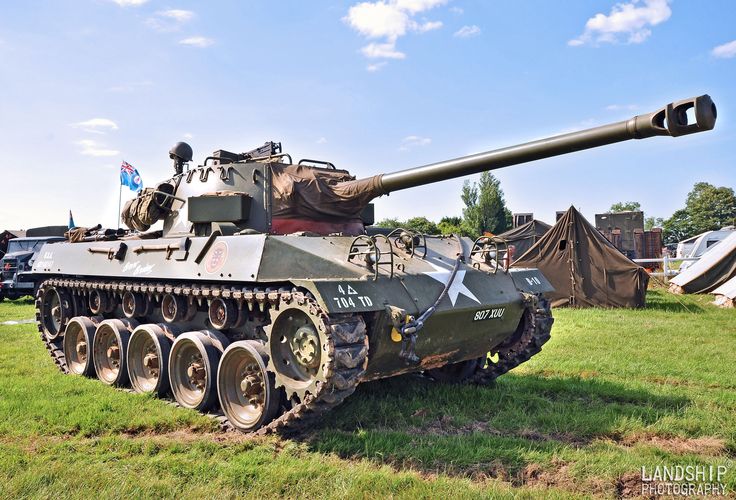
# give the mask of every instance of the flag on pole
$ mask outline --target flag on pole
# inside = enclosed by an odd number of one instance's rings
[[[70,209],[69,214],[69,219],[68,228],[71,229],[75,228],[76,226],[73,219],[72,211]]]
[[[137,192],[141,190],[143,186],[142,180],[136,168],[135,168],[127,162],[123,161],[120,168],[120,179],[121,185],[129,187],[133,191]]]

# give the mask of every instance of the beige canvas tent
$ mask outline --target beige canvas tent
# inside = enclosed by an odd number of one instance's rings
[[[695,263],[670,281],[670,291],[674,293],[707,293],[724,284],[736,275],[736,231],[711,248]]]
[[[570,208],[546,234],[532,247],[513,263],[512,267],[534,267],[540,269],[556,290],[549,296],[554,306],[568,305],[579,307],[644,307],[649,276],[644,269],[627,258],[607,240],[574,207]]]
[[[711,292],[715,297],[714,303],[722,307],[736,307],[736,277],[734,277],[716,289]]]

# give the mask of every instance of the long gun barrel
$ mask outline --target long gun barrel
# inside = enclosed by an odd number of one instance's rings
[[[656,111],[647,114],[639,115],[624,121],[508,147],[377,176],[379,190],[384,194],[415,186],[436,182],[509,166],[633,139],[641,139],[660,135],[675,137],[710,130],[714,127],[717,113],[715,105],[708,95],[700,96],[671,103]],[[689,110],[694,115],[695,123],[689,123]]]

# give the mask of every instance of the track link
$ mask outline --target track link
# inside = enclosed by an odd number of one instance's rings
[[[48,339],[43,331],[41,315],[42,308],[41,301],[46,288],[43,285],[38,288],[35,299],[36,319],[36,324],[42,340],[51,358],[57,366],[60,371],[65,374],[69,373],[63,349],[63,339],[62,337],[52,340]]]
[[[489,361],[483,366],[479,363],[478,367],[472,375],[462,382],[483,385],[491,384],[495,379],[528,360],[533,356],[541,351],[542,347],[550,338],[551,329],[554,321],[551,312],[550,301],[539,296],[524,293],[526,321],[523,331],[509,342],[502,344],[498,350],[498,362]]]
[[[368,341],[365,322],[361,316],[356,314],[328,315],[310,294],[295,289],[275,288],[208,286],[173,285],[169,284],[119,282],[113,283],[72,279],[49,279],[40,284],[36,298],[36,319],[40,335],[52,359],[62,373],[69,373],[62,347],[63,335],[51,341],[44,333],[42,325],[42,296],[51,286],[71,293],[75,308],[72,315],[89,316],[84,300],[91,290],[101,290],[121,296],[125,291],[144,293],[160,302],[161,295],[169,293],[201,302],[214,297],[232,298],[241,307],[247,307],[249,311],[265,312],[270,308],[288,307],[294,301],[303,307],[308,307],[319,317],[326,328],[328,340],[328,376],[325,382],[318,384],[316,393],[308,395],[271,422],[253,433],[258,435],[273,434],[292,434],[302,432],[355,391],[365,371],[368,359]],[[218,421],[223,432],[235,430],[222,413],[205,414]],[[168,400],[172,405],[179,406],[176,402]]]

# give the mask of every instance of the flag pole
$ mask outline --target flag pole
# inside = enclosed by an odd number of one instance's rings
[[[122,182],[119,181],[119,196],[118,215],[117,220],[118,226],[118,230],[120,229],[121,225],[121,208],[122,188]]]

